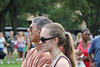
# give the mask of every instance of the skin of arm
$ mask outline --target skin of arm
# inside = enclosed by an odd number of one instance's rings
[[[77,42],[75,42],[74,45],[74,49],[77,49]]]
[[[83,61],[89,61],[89,58],[85,56],[83,57]]]
[[[92,57],[92,55],[90,54],[88,54],[89,60],[91,64],[93,62]]]
[[[21,42],[20,40],[19,42],[20,38],[18,36],[17,41],[19,45]]]
[[[90,63],[90,67],[95,67],[95,64],[97,64],[93,62],[92,55],[90,54],[88,54],[88,56]]]
[[[8,47],[9,45],[5,40],[4,42]]]
[[[21,37],[23,43],[24,45],[25,41],[24,37]]]

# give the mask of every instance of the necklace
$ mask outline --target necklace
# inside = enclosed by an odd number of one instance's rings
[[[59,51],[54,57],[54,58],[53,57],[50,63],[50,66],[52,67],[52,65],[51,65],[53,61],[60,53],[62,51]]]
[[[53,60],[59,55],[61,51],[59,51],[54,57],[52,60]]]

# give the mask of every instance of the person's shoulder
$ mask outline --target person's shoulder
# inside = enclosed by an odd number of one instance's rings
[[[51,56],[49,52],[43,52],[42,56],[48,57],[52,57]]]
[[[32,48],[27,52],[29,53],[33,53],[31,52],[35,51],[36,48]]]
[[[35,48],[32,48],[28,51],[32,51],[32,52],[36,50],[36,46]]]
[[[44,60],[50,63],[52,58],[49,52],[43,52],[41,56],[41,60]]]
[[[57,67],[60,66],[58,67],[64,66],[69,67],[69,65],[70,65],[68,61],[70,60],[67,58],[69,60],[64,59],[66,58],[61,58],[57,64]]]
[[[91,43],[91,41],[88,41],[88,43]]]
[[[100,38],[100,34],[99,36],[95,36],[94,40],[95,39],[96,39]]]
[[[92,41],[98,41],[96,40],[100,39],[100,36],[96,36],[95,39],[94,37]]]
[[[47,59],[51,59],[52,58],[49,52],[43,52],[41,56],[42,58]]]
[[[75,48],[76,50],[79,45],[81,41],[77,41],[78,42],[75,42],[74,46]]]
[[[33,55],[32,54],[35,50],[35,48],[33,48],[29,50],[27,54],[27,56]]]
[[[6,40],[4,39],[6,38],[2,37],[3,40]]]

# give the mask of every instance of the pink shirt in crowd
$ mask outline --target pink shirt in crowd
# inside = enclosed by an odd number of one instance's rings
[[[42,51],[37,51],[37,49],[36,48],[32,48],[31,51],[30,49],[26,57],[26,58],[22,64],[22,67],[43,67],[43,65],[48,64],[50,64],[51,60],[51,56],[49,52],[44,52],[41,50]]]
[[[87,48],[85,49],[82,48],[81,43],[80,41],[78,48],[77,46],[77,50],[81,49],[82,54],[84,54],[84,56],[88,57],[88,52],[87,52],[90,46],[90,41]],[[88,61],[84,61],[84,64],[87,66],[85,67],[90,67],[90,62]]]

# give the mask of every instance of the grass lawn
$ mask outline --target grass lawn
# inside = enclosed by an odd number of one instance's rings
[[[18,58],[18,53],[14,53],[13,57],[13,61],[16,62],[14,64],[10,63],[11,64],[7,64],[7,56],[4,58],[3,63],[4,64],[0,64],[0,67],[21,67],[22,62],[21,60],[21,63],[17,63],[19,62],[15,60]]]

